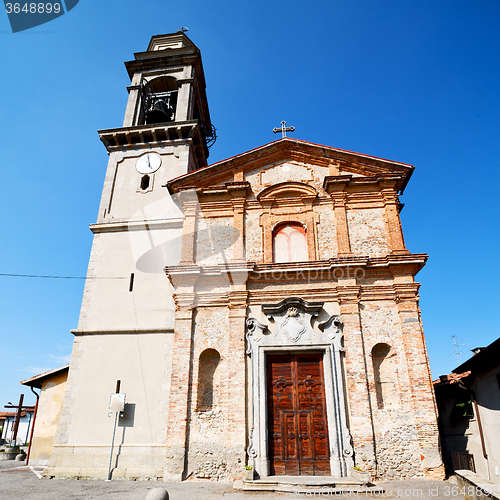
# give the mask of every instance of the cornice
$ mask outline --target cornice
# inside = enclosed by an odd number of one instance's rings
[[[153,334],[170,333],[174,333],[174,329],[162,327],[163,328],[150,328],[120,329],[73,329],[69,332],[76,336],[89,335],[97,335],[120,334]]]
[[[184,175],[170,181],[168,186],[174,193],[185,185],[206,186],[233,176],[235,171],[248,171],[261,168],[271,164],[288,161],[295,161],[329,168],[333,160],[341,169],[358,172],[368,177],[383,173],[403,175],[405,185],[415,168],[411,165],[400,163],[311,143],[288,138],[284,138],[228,159]]]
[[[290,263],[257,264],[253,262],[232,263],[212,266],[189,265],[169,266],[165,268],[165,272],[175,286],[183,285],[189,283],[189,287],[195,284],[213,280],[218,281],[222,278],[242,283],[248,279],[250,283],[263,282],[276,282],[291,281],[298,282],[305,281],[309,282],[344,279],[348,278],[355,279],[362,283],[363,279],[372,275],[379,276],[381,270],[386,270],[389,277],[398,274],[398,268],[402,270],[401,274],[415,276],[426,263],[428,256],[424,254],[390,254],[383,257],[373,258],[361,256],[354,256],[340,259],[336,258],[318,261]],[[398,285],[398,290],[402,290],[406,285]]]
[[[126,149],[134,149],[138,147],[154,147],[166,145],[171,145],[192,144],[200,167],[201,168],[206,167],[206,157],[208,156],[202,134],[197,120],[179,122],[171,122],[162,124],[146,125],[99,130],[98,133],[101,140],[109,153]]]
[[[328,176],[324,178],[323,189],[331,195],[338,193],[357,191],[362,190],[375,190],[380,191],[383,189],[391,188],[398,192],[402,192],[406,183],[406,175],[403,173],[379,173],[375,175],[357,177],[349,175],[333,176]]]
[[[201,66],[201,55],[200,51],[196,46],[184,47],[134,53],[135,60],[124,62],[131,80],[135,73],[141,72],[142,73],[163,68],[168,68],[174,66],[181,66],[192,65]],[[203,84],[206,84],[203,77]]]
[[[112,222],[100,222],[90,225],[90,229],[94,234],[114,232],[144,230],[174,228],[182,228],[183,220],[181,217],[176,219],[141,220],[127,221],[123,220]]]
[[[404,301],[413,301],[418,300],[419,283],[415,283],[403,290],[395,286],[388,285],[384,286],[376,285],[344,286],[332,281],[332,286],[325,286],[323,282],[319,287],[304,288],[300,290],[300,298],[311,303],[336,302],[343,304],[373,301],[389,301],[398,303]],[[175,293],[174,297],[177,304],[184,303],[193,308],[202,307],[231,307],[233,292],[230,290],[226,291],[212,292],[203,291],[192,293]],[[292,287],[281,287],[277,288],[255,289],[250,288],[244,292],[244,296],[236,306],[240,308],[246,305],[260,305],[279,302],[297,296],[297,289]]]

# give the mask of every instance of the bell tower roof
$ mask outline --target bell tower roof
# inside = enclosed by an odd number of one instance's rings
[[[140,148],[175,147],[177,151],[180,146],[187,148],[184,158],[188,158],[182,168],[185,173],[206,166],[210,146],[216,141],[216,131],[211,121],[206,93],[206,86],[200,50],[186,35],[184,28],[178,32],[153,36],[146,51],[134,53],[134,59],[124,63],[132,83],[127,88],[129,95],[122,128],[99,130],[100,137],[109,153],[126,149],[136,150]]]
[[[175,33],[173,33],[153,36],[148,46],[147,51],[154,51],[170,49],[176,49],[186,47],[195,47],[195,45],[187,36],[183,31],[179,31]]]

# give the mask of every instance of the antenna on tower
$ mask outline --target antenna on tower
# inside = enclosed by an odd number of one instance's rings
[[[470,343],[467,343],[463,344],[457,343],[457,339],[455,335],[453,335],[455,354],[457,359],[457,363],[460,364],[459,355],[461,354],[465,354],[468,352],[466,351],[458,351],[458,348],[459,346],[470,345]]]

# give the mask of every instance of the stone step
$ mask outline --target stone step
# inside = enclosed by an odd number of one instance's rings
[[[384,493],[384,489],[362,481],[351,478],[317,477],[299,477],[281,476],[278,478],[267,478],[262,480],[244,481],[240,480],[236,481],[233,486],[236,490],[245,491],[258,491],[281,492],[315,494],[360,494],[379,495]]]

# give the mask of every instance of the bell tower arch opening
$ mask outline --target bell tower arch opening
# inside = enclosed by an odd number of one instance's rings
[[[172,122],[176,120],[176,114],[178,91],[178,87],[177,78],[170,76],[161,76],[149,80],[143,79],[141,83],[141,112],[139,122],[148,125]]]

